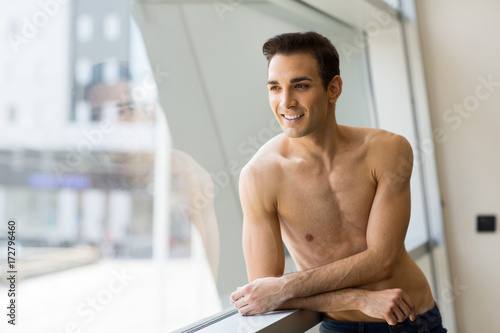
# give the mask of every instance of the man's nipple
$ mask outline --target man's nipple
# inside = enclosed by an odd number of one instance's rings
[[[307,241],[311,242],[314,238],[311,234],[307,234],[305,237]]]

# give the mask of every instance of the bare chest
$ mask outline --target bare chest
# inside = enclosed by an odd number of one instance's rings
[[[317,170],[304,168],[289,168],[281,180],[278,195],[278,211],[282,236],[296,263],[303,268],[309,268],[348,256],[361,251],[366,247],[366,231],[368,219],[376,188],[376,184],[368,169],[361,163],[347,163],[330,172],[322,172]]]

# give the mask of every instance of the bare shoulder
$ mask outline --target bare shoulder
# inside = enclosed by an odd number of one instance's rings
[[[409,179],[412,171],[413,161],[413,152],[410,144],[406,138],[400,135],[380,129],[367,128],[363,128],[360,134],[364,137],[364,141],[367,146],[367,159],[374,176],[378,180],[385,175],[392,175],[397,174],[405,178]]]
[[[385,176],[386,178],[397,177],[400,183],[404,183],[410,179],[413,167],[413,152],[410,144],[405,137],[381,129],[361,127],[345,127],[342,129],[346,132],[353,142],[358,142],[357,146],[362,147],[361,150],[365,157],[365,162],[370,170],[374,180],[378,182]]]
[[[410,144],[406,138],[402,136],[385,130],[379,129],[368,129],[367,134],[367,139],[370,145],[370,150],[376,153],[387,157],[392,156],[397,156],[401,154],[406,154],[404,155],[412,154],[412,149]]]
[[[241,170],[239,183],[240,189],[240,194],[242,189],[249,190],[253,192],[258,192],[266,196],[271,201],[281,174],[280,162],[281,164],[283,145],[283,135],[278,135],[262,146],[245,166]]]
[[[354,127],[341,125],[339,126],[349,139],[350,143],[354,145],[366,148],[371,155],[375,155],[388,157],[388,156],[400,153],[410,153],[412,152],[410,144],[405,137],[382,129],[363,127]]]

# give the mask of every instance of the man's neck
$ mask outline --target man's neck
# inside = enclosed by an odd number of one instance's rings
[[[334,118],[333,121],[328,121],[322,129],[303,137],[297,138],[288,138],[290,150],[295,156],[307,159],[321,161],[327,170],[331,169],[333,166],[333,162],[345,140],[345,135],[341,127],[336,122]]]

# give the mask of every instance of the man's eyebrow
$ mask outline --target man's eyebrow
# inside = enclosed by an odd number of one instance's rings
[[[312,79],[306,76],[304,76],[300,77],[294,78],[290,80],[290,83],[295,83],[303,81],[312,81]],[[278,81],[270,80],[271,81],[267,81],[268,86],[269,85],[278,84],[280,83]]]
[[[312,79],[306,76],[302,76],[304,77],[298,77],[291,80],[290,83],[295,83],[303,81],[312,81]]]

